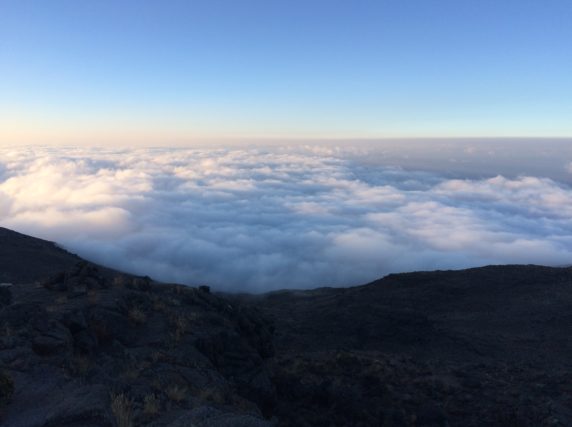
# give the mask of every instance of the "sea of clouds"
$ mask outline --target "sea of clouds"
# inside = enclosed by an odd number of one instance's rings
[[[219,290],[259,292],[279,289],[362,284],[392,272],[456,268],[505,263],[572,264],[572,186],[556,178],[522,175],[505,176],[488,172],[479,177],[439,172],[439,168],[404,167],[397,162],[384,162],[379,150],[372,154],[367,149],[300,146],[265,148],[159,149],[0,148],[0,226],[54,241],[88,259],[129,272],[149,275],[158,280],[191,284],[209,284]],[[569,160],[563,161],[558,173],[568,174]]]

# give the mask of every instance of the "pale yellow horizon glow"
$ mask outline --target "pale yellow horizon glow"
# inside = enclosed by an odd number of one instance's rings
[[[509,128],[500,130],[494,134],[480,132],[476,129],[467,128],[466,132],[448,131],[446,125],[442,124],[427,125],[424,133],[409,131],[404,127],[388,127],[378,132],[364,132],[359,130],[338,128],[332,131],[325,131],[318,126],[295,130],[288,126],[271,123],[263,123],[257,128],[234,121],[223,127],[211,122],[185,120],[179,117],[170,120],[134,118],[123,114],[109,115],[105,117],[89,118],[81,115],[68,119],[57,116],[0,112],[0,146],[29,145],[39,145],[58,146],[67,145],[90,146],[184,146],[205,144],[209,145],[254,143],[263,141],[269,143],[278,142],[345,141],[397,139],[504,138],[570,138],[571,134],[564,131],[541,129],[535,132],[528,132],[524,135]]]

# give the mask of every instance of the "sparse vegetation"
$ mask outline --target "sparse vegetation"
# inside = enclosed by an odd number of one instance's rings
[[[224,404],[227,400],[224,391],[216,387],[208,387],[201,389],[198,396],[201,400],[215,403],[220,404]]]
[[[166,301],[170,304],[168,305],[175,306],[181,306],[181,302],[180,300],[176,298],[170,297],[171,298],[166,298]]]
[[[139,368],[138,367],[134,365],[130,365],[124,372],[122,376],[126,379],[130,381],[137,380],[135,379],[139,378],[141,372]]]
[[[148,291],[151,287],[151,279],[147,276],[146,276],[142,278],[134,278],[132,282],[132,287],[142,291]]]
[[[70,370],[72,375],[80,377],[85,377],[89,372],[92,366],[92,362],[87,356],[83,355],[77,355],[72,358],[70,365]]]
[[[174,316],[171,319],[174,328],[174,332],[173,334],[175,341],[179,342],[182,338],[188,331],[188,322],[186,318],[181,314]]]
[[[145,323],[147,319],[147,317],[144,311],[137,307],[131,307],[128,311],[128,316],[129,320],[135,324],[140,325]]]
[[[61,295],[55,298],[55,302],[60,305],[63,305],[67,303],[68,301],[68,296],[66,295]]]
[[[100,297],[98,292],[94,289],[92,289],[88,291],[88,300],[90,305],[96,305],[98,302]]]
[[[165,355],[160,351],[153,351],[151,355],[151,359],[153,363],[156,363],[160,361],[165,360]]]
[[[153,309],[156,311],[162,312],[163,311],[167,308],[167,306],[164,300],[161,298],[157,296],[153,296],[152,299]]]
[[[151,393],[144,397],[143,408],[143,413],[146,415],[151,417],[157,415],[160,411],[160,401],[155,393]]]
[[[131,399],[123,393],[119,394],[111,394],[111,410],[115,418],[117,427],[133,427],[133,403]]]
[[[104,342],[110,340],[112,336],[111,332],[105,322],[100,320],[96,320],[91,322],[90,327],[99,342]]]
[[[122,288],[126,287],[131,280],[126,276],[121,274],[115,276],[112,281],[112,286],[118,288]]]
[[[175,384],[171,384],[166,388],[165,392],[168,398],[173,401],[178,403],[183,401],[186,399],[187,393],[187,389],[186,387]]]
[[[151,381],[151,385],[154,390],[158,391],[162,391],[163,389],[163,385],[160,379],[159,378],[155,378]]]
[[[56,305],[50,304],[45,307],[46,312],[51,313],[57,312],[58,311],[58,307]]]
[[[12,337],[14,335],[14,331],[12,327],[6,322],[4,322],[0,328],[0,336],[8,337]]]
[[[10,400],[13,394],[14,390],[14,384],[12,378],[6,373],[0,371],[0,409],[7,404]]]

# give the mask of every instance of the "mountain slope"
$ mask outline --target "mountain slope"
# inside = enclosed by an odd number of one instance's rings
[[[509,265],[450,271],[423,272],[391,275],[364,286],[338,289],[328,288],[304,291],[282,291],[260,296],[244,297],[274,323],[276,354],[273,381],[278,392],[275,412],[285,425],[393,425],[436,426],[572,426],[572,268]],[[308,410],[307,401],[313,402],[313,410]]]
[[[43,241],[1,229],[0,275],[15,285],[0,287],[0,418],[3,426],[17,427],[82,426],[296,426],[507,427],[571,426],[572,418],[572,269],[535,266],[493,266],[457,271],[423,272],[391,275],[364,286],[276,292],[264,295],[214,295],[207,289],[160,283],[96,266]]]
[[[258,307],[275,321],[278,332],[276,342],[281,351],[323,350],[332,348],[389,351],[393,352],[406,351],[419,357],[441,357],[446,350],[448,358],[490,357],[496,359],[532,361],[540,363],[567,363],[572,352],[572,342],[568,339],[572,334],[572,268],[508,265],[486,267],[455,271],[420,272],[390,275],[367,285],[350,288],[325,288],[307,291],[283,291],[256,298]]]
[[[196,289],[180,285],[158,284],[149,279],[121,273],[86,262],[50,243],[3,229],[0,238],[0,277],[14,284],[0,287],[0,422],[3,427],[95,427],[148,425],[178,427],[190,425],[263,427],[270,425],[262,416],[273,396],[273,389],[263,363],[272,353],[271,335],[264,320],[254,310],[232,305],[225,299],[210,293],[207,288]]]
[[[17,283],[31,282],[43,278],[48,275],[69,268],[78,262],[80,258],[62,249],[53,243],[28,236],[0,227],[0,282]]]

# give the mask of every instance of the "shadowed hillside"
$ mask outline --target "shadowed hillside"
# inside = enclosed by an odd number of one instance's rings
[[[334,425],[375,425],[381,419],[381,425],[528,426],[572,426],[572,269],[535,266],[491,266],[459,271],[444,271],[395,274],[364,286],[342,289],[325,288],[307,291],[284,291],[256,297],[246,297],[274,322],[276,354],[273,380],[277,388],[277,414],[288,425],[330,425],[331,420],[341,420]],[[307,409],[306,401],[315,401],[312,411]]]
[[[426,272],[391,275],[367,285],[350,288],[326,288],[304,291],[281,291],[263,295],[226,295],[210,293],[209,289],[161,283],[99,267],[76,257],[52,244],[2,229],[0,233],[0,278],[15,285],[0,287],[0,414],[3,426],[172,426],[440,426],[572,426],[572,269],[534,266],[495,266],[459,271]]]

